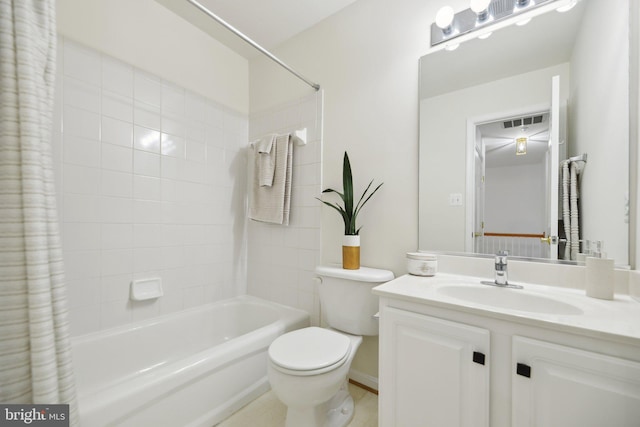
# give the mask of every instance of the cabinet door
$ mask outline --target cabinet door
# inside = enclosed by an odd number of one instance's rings
[[[531,426],[550,427],[597,427],[608,426],[623,427],[640,425],[640,363],[577,349],[521,337],[513,337],[513,372],[512,377],[513,397],[512,406],[513,427]]]
[[[489,416],[489,366],[490,334],[488,330],[397,309],[385,307],[381,313],[380,362],[380,427],[424,427],[488,426]]]

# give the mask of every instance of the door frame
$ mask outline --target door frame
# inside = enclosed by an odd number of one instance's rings
[[[465,152],[466,160],[466,183],[465,206],[465,251],[468,253],[474,253],[474,244],[475,202],[474,198],[475,192],[475,161],[474,157],[476,133],[476,127],[483,124],[513,117],[528,115],[544,112],[550,114],[551,110],[551,102],[548,103],[536,104],[509,110],[500,111],[467,118],[467,132]]]

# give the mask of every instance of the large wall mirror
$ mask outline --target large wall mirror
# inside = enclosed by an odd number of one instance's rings
[[[523,26],[514,25],[496,31],[486,40],[475,39],[462,43],[455,51],[439,50],[431,52],[420,59],[420,116],[419,249],[443,252],[492,254],[506,249],[511,255],[532,259],[556,259],[573,262],[588,250],[587,242],[603,241],[603,251],[619,265],[629,265],[629,136],[635,123],[630,123],[630,66],[635,69],[630,47],[630,5],[628,0],[583,0],[568,12],[549,11]]]

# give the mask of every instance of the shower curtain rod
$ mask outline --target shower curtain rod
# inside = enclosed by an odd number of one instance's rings
[[[212,12],[196,0],[186,0],[207,15],[225,27],[246,42],[285,69],[313,88],[317,91],[320,89],[320,85],[310,80],[287,65],[271,53],[221,18]]]

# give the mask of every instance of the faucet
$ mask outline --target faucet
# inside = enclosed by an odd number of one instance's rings
[[[495,284],[499,286],[508,286],[507,260],[508,255],[508,251],[499,251],[495,257]]]

